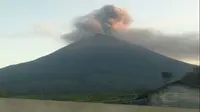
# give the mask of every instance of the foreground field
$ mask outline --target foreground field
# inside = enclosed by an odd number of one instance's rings
[[[121,105],[108,104],[94,103],[67,102],[53,101],[34,100],[30,100],[14,99],[0,99],[0,112],[199,112],[199,110],[192,109],[188,109],[170,108],[165,108],[153,107],[139,106]]]
[[[131,100],[132,102],[137,96],[136,94],[132,94],[118,93],[94,93],[92,94],[61,94],[49,95],[51,94],[45,95],[42,94],[38,95],[39,94],[31,95],[21,95],[7,96],[7,98],[11,98],[26,99],[32,99],[47,100],[64,101],[70,101],[87,102],[95,102],[110,103],[127,104],[131,104]]]

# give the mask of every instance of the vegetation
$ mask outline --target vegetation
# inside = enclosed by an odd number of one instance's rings
[[[8,97],[8,94],[4,91],[0,91],[0,97],[5,97],[3,98]]]
[[[71,94],[50,94],[46,95],[38,94],[20,95],[6,96],[9,98],[15,98],[30,99],[34,99],[47,100],[64,101],[70,101],[87,102],[93,102],[110,103],[127,104],[131,104],[133,100],[137,97],[137,94],[133,94],[119,93],[100,93],[84,94],[75,94],[69,93]],[[0,97],[4,97],[5,96],[0,96]]]
[[[43,94],[37,95],[39,94],[35,95],[29,95],[13,96],[9,96],[12,97],[17,98],[34,99],[51,100],[68,101],[78,101],[95,102],[101,102],[121,100],[128,98],[135,98],[136,96],[136,94],[131,94],[115,93],[95,93],[91,94],[65,94],[49,95],[51,94],[47,95],[41,95]]]

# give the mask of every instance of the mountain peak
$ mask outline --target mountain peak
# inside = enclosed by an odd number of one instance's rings
[[[177,78],[181,77],[187,72],[191,70],[193,66],[166,57],[153,52],[149,50],[124,41],[111,36],[101,34],[97,34],[92,37],[86,38],[73,43],[51,54],[30,62],[25,63],[5,68],[0,70],[0,90],[23,94],[27,93],[31,91],[35,93],[39,93],[41,89],[48,93],[63,92],[117,92],[133,92],[133,90],[143,88],[155,88],[162,85],[163,81],[161,75],[162,72],[170,72]]]

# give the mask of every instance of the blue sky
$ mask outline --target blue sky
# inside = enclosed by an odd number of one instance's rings
[[[34,59],[52,52],[64,46],[65,45],[59,38],[60,35],[66,32],[70,32],[72,27],[71,21],[76,17],[80,16],[99,8],[104,5],[109,4],[113,4],[122,7],[127,8],[129,12],[132,16],[135,22],[132,25],[132,27],[147,28],[152,28],[161,31],[165,33],[178,33],[197,32],[199,29],[199,9],[199,0],[81,0],[16,0],[0,0],[0,67],[3,67],[12,64],[23,62]]]

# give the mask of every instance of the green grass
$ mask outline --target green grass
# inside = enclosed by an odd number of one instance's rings
[[[136,97],[136,94],[131,94],[115,93],[97,93],[93,94],[67,94],[51,95],[28,95],[16,96],[12,96],[12,98],[17,98],[30,99],[34,99],[49,100],[66,101],[75,101],[92,102],[112,102],[121,100],[125,98],[132,98]]]

